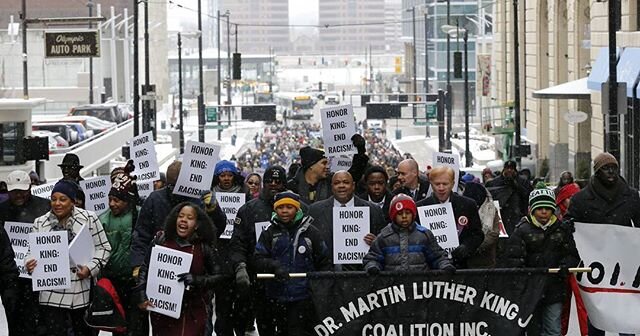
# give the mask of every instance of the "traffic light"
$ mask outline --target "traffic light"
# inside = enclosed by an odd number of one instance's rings
[[[233,80],[238,80],[242,79],[241,76],[241,53],[233,53],[233,74],[232,76]]]
[[[457,51],[455,52],[454,53],[454,78],[461,78],[463,77],[462,60],[462,52]]]

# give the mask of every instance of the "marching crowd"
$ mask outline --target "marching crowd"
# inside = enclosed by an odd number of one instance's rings
[[[319,129],[308,126],[294,126],[290,129],[276,128],[255,139],[257,149],[243,154],[237,162],[222,160],[216,164],[210,192],[197,199],[173,194],[182,163],[178,160],[168,166],[165,178],[143,202],[138,196],[132,163],[112,171],[108,210],[99,216],[84,209],[82,190],[78,187],[80,159],[69,153],[61,165],[64,178],[55,184],[50,201],[30,194],[32,180],[27,172],[15,171],[7,179],[8,200],[0,204],[1,221],[33,223],[33,232],[67,231],[70,242],[84,225],[90,228],[95,254],[89,264],[70,267],[72,285],[68,289],[33,292],[30,279],[19,278],[11,245],[5,231],[0,229],[0,292],[9,325],[9,335],[94,335],[96,326],[86,312],[91,309],[97,280],[110,279],[126,316],[126,329],[115,329],[114,335],[149,335],[148,320],[155,335],[242,335],[256,326],[260,335],[311,335],[317,318],[306,278],[290,278],[289,273],[361,271],[368,273],[438,270],[449,273],[468,268],[523,267],[561,268],[547,283],[545,293],[527,330],[528,335],[560,335],[566,333],[566,307],[575,279],[568,270],[580,261],[573,237],[573,221],[632,226],[640,221],[640,197],[620,176],[618,161],[607,152],[594,157],[594,175],[582,189],[573,180],[570,173],[565,173],[555,191],[539,184],[534,186],[518,173],[516,162],[508,161],[497,175],[487,170],[482,177],[461,176],[458,192],[454,192],[455,171],[442,165],[421,173],[415,160],[403,157],[385,141],[368,132],[351,138],[356,149],[350,169],[330,173],[324,151],[315,148],[320,140],[309,141]],[[179,319],[146,311],[153,304],[145,294],[152,247],[162,246],[193,255],[190,271],[176,276],[186,287]],[[370,215],[370,229],[363,241],[371,247],[361,263],[333,264],[334,207],[368,207]],[[432,232],[420,224],[417,207],[451,202],[460,244],[448,254],[438,244]],[[223,237],[227,224],[226,216],[214,196],[220,192],[245,193],[247,202],[237,212],[230,240]],[[300,167],[288,173],[282,164],[297,149]],[[37,256],[27,255],[24,266],[30,274],[38,265]],[[583,319],[582,334],[605,335]],[[241,174],[249,167],[264,167],[264,173]],[[256,239],[256,223],[271,223]],[[258,273],[275,274],[274,280],[257,280]],[[499,238],[501,223],[510,238]],[[275,142],[265,137],[271,133]]]

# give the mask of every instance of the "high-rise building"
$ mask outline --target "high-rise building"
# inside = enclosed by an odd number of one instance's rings
[[[371,47],[373,54],[385,51],[385,0],[321,0],[319,4],[319,25],[323,28],[319,28],[319,48],[322,53],[331,54],[363,54]]]
[[[385,35],[385,49],[392,53],[398,53],[402,52],[403,45],[401,40],[402,34],[402,26],[401,21],[402,17],[401,13],[402,5],[402,0],[385,0],[385,17],[384,15],[385,23],[384,27]]]

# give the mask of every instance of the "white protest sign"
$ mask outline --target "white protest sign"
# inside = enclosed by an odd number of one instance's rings
[[[82,266],[86,265],[92,260],[94,256],[95,248],[92,235],[89,228],[89,225],[84,225],[81,229],[76,235],[72,241],[69,245],[69,253],[70,259],[73,265]]]
[[[209,191],[214,173],[214,168],[218,160],[220,149],[220,145],[203,143],[192,141],[188,141],[186,145],[186,149],[178,179],[173,191],[174,194],[197,198]]]
[[[333,260],[334,264],[361,264],[364,257],[369,250],[369,246],[364,241],[365,235],[370,232],[370,218],[369,207],[333,207]]]
[[[454,180],[453,191],[456,192],[458,191],[459,176],[460,166],[459,159],[459,155],[455,154],[442,153],[438,152],[433,152],[433,167],[444,166],[451,167],[454,171]]]
[[[245,194],[241,193],[223,193],[217,192],[215,195],[216,198],[220,207],[226,215],[227,219],[227,223],[224,232],[221,234],[220,239],[231,239],[234,229],[234,224],[236,215],[240,207],[246,202],[246,198]]]
[[[29,234],[29,240],[31,255],[37,262],[36,266],[32,273],[32,287],[33,291],[61,289],[67,289],[71,287],[71,278],[68,249],[68,231],[42,232],[41,233],[33,232]]]
[[[111,187],[110,177],[106,176],[99,176],[80,181],[80,186],[85,194],[85,210],[93,211],[99,215],[105,212],[109,209],[109,194]]]
[[[135,182],[137,187],[139,197],[142,199],[146,199],[154,190],[154,180],[144,180],[142,181],[137,181]]]
[[[499,201],[495,200],[493,201],[494,205],[498,211],[497,214],[499,218],[499,238],[508,238],[509,236],[506,231],[502,218],[501,219],[500,206]]]
[[[574,237],[577,249],[585,267],[591,267],[593,272],[576,274],[580,290],[590,321],[595,327],[610,332],[630,334],[640,334],[640,320],[636,314],[640,309],[640,262],[637,256],[637,249],[640,238],[640,229],[634,227],[606,224],[597,224],[575,223],[575,230]],[[605,238],[607,243],[602,243]]]
[[[353,109],[351,105],[342,105],[340,106],[331,107],[321,109],[321,118],[323,133],[323,137],[325,152],[328,157],[349,154],[356,154],[357,150],[350,139],[356,132]]]
[[[151,253],[146,290],[146,294],[153,307],[149,307],[148,310],[177,319],[180,317],[182,303],[185,287],[183,282],[178,282],[176,277],[180,274],[189,272],[191,266],[192,258],[191,254],[160,246],[153,246]]]
[[[328,158],[329,162],[330,170],[332,172],[336,172],[342,170],[349,170],[351,167],[353,159],[351,157],[340,155],[342,156],[338,156],[330,157]]]
[[[32,277],[28,274],[24,265],[25,258],[28,252],[29,246],[29,233],[31,233],[33,229],[33,223],[12,222],[8,221],[4,223],[4,228],[7,234],[14,252],[14,259],[20,274],[19,276],[25,278],[30,278]]]
[[[421,225],[430,230],[434,235],[438,244],[450,255],[452,250],[459,246],[458,232],[451,203],[447,202],[448,203],[418,207],[417,209]]]
[[[271,223],[267,221],[263,221],[265,222],[259,222],[255,223],[255,230],[256,238],[256,242],[258,242],[261,234],[262,234],[262,232],[267,230]]]
[[[135,168],[133,172],[137,177],[138,180],[156,180],[160,178],[159,166],[158,164],[152,132],[149,131],[131,139],[130,156],[134,162]]]
[[[31,186],[31,193],[32,195],[48,199],[52,198],[51,197],[51,193],[57,181],[41,185],[35,186]]]

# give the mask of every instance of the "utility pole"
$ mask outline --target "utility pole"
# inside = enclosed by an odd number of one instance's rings
[[[183,154],[184,152],[184,131],[183,108],[183,99],[182,76],[182,59],[181,52],[182,48],[181,33],[178,33],[178,68],[179,74],[178,78],[179,100],[179,141],[180,153]]]
[[[609,54],[609,81],[608,85],[609,93],[609,109],[607,117],[605,144],[605,149],[620,161],[620,140],[619,135],[620,127],[619,123],[618,102],[617,61],[617,48],[616,32],[618,29],[616,22],[619,0],[609,0],[608,24]]]
[[[27,28],[26,5],[26,0],[22,0],[22,10],[21,14],[22,24],[22,46],[23,80],[23,99],[29,99],[28,84],[28,79],[27,48]]]
[[[426,137],[430,138],[430,123],[427,111],[428,109],[426,104],[427,100],[427,95],[429,92],[429,77],[428,79],[429,74],[428,51],[428,8],[425,7],[424,16],[424,42],[425,48],[424,46],[425,56],[424,60],[425,62],[425,80],[424,84],[425,90],[424,88],[425,94],[424,98],[425,106],[425,111]]]
[[[149,29],[148,25],[149,21],[149,17],[148,13],[149,9],[148,5],[148,1],[144,1],[144,59],[145,79],[145,83],[143,92],[144,96],[146,96],[143,100],[143,132],[147,132],[152,130],[152,124],[151,107],[149,97],[149,92],[151,91],[150,84],[150,79],[149,48]]]
[[[218,9],[217,14],[217,73],[217,84],[218,82],[217,91],[217,107],[216,116],[218,129],[217,132],[217,140],[220,141],[221,139],[222,127],[220,115],[221,99],[221,85],[222,87],[221,78],[221,68],[220,37],[220,12]]]
[[[139,11],[138,0],[133,0],[133,100],[134,122],[134,136],[138,136],[140,131],[140,108],[139,103],[140,99],[139,92],[139,26]]]
[[[465,129],[465,166],[470,168],[473,164],[473,159],[472,154],[470,150],[469,127],[469,83],[468,60],[468,32],[465,28],[463,33],[464,51],[464,87],[465,85],[464,94],[464,107]]]
[[[94,103],[93,79],[93,58],[89,56],[89,103],[92,104]],[[94,5],[92,0],[89,0],[87,4],[88,9],[89,17],[93,17],[93,7]],[[93,28],[93,25],[90,21],[89,25],[89,29]]]
[[[227,72],[227,100],[226,104],[230,105],[232,104],[231,91],[231,79],[232,81],[231,70],[232,67],[231,62],[231,56],[230,33],[230,15],[229,11],[226,11],[227,25],[227,59],[228,63]],[[228,107],[227,110],[228,120],[228,124],[230,128],[231,125],[231,107]]]
[[[515,140],[515,145],[513,151],[517,152],[512,154],[515,158],[518,168],[521,166],[521,159],[520,155],[521,151],[521,136],[520,113],[520,79],[519,58],[518,13],[518,0],[513,0],[513,15],[514,33],[513,37],[514,41],[514,108]]]
[[[446,40],[447,56],[447,71],[446,78],[447,82],[446,87],[446,110],[447,114],[446,121],[446,138],[445,145],[446,149],[451,150],[452,121],[452,89],[450,79],[450,36],[447,32]],[[450,25],[450,0],[447,0],[446,8],[447,10],[447,25]]]
[[[416,53],[417,55],[416,40],[416,31],[415,10],[415,6],[411,8],[412,14],[412,28],[413,40],[412,44],[413,56],[413,69],[412,67],[413,75],[413,90],[412,95],[413,99],[412,110],[412,114],[415,123],[417,116],[417,108],[416,104],[417,98],[416,94],[417,92],[417,58]]]
[[[199,77],[199,92],[197,101],[198,105],[198,142],[205,142],[205,128],[204,130],[205,122],[204,100],[203,75],[203,44],[202,37],[203,33],[202,28],[202,0],[198,0],[197,14],[198,16],[198,30],[200,33],[198,39],[198,55]]]

